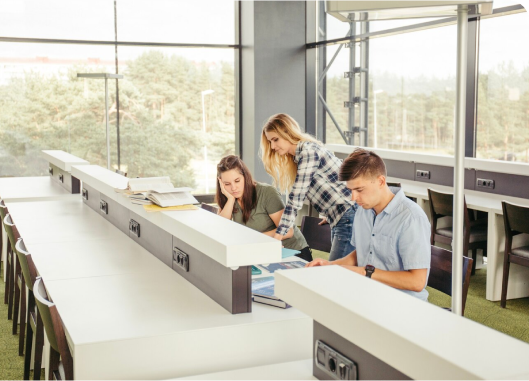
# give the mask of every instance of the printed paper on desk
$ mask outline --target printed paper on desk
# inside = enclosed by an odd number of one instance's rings
[[[148,212],[169,211],[175,211],[194,210],[198,210],[199,208],[194,205],[184,205],[165,207],[161,207],[157,205],[153,204],[151,205],[143,205],[144,209]]]

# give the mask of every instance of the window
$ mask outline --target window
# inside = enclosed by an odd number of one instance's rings
[[[128,172],[129,177],[169,175],[176,186],[190,186],[197,192],[214,192],[216,187],[216,165],[222,156],[235,153],[236,66],[237,50],[235,29],[237,2],[222,0],[185,1],[177,0],[138,1],[108,0],[80,1],[52,0],[43,5],[37,0],[0,0],[3,10],[0,16],[0,37],[20,38],[19,42],[0,42],[0,176],[28,176],[45,175],[47,167],[40,154],[41,149],[61,149],[106,168],[105,88],[103,79],[77,79],[77,73],[92,72],[120,73],[124,79],[109,81],[109,107],[111,167]]]
[[[506,16],[482,20],[480,28],[479,76],[478,87],[478,108],[476,134],[476,156],[479,158],[514,161],[529,162],[529,51],[526,47],[526,37],[529,32],[529,14],[521,13]]]

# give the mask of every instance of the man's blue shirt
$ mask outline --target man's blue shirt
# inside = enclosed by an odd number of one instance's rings
[[[377,216],[374,210],[358,207],[355,218],[351,243],[356,247],[358,266],[372,265],[377,269],[392,271],[404,271],[414,269],[428,269],[428,280],[431,258],[430,235],[430,224],[424,211],[414,202],[406,198],[403,191],[399,190],[394,197],[381,213]],[[406,293],[427,301],[428,293],[425,287],[420,293],[408,290],[400,290]]]

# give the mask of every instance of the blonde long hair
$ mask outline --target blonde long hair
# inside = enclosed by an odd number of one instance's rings
[[[321,145],[322,143],[317,140],[312,136],[302,132],[298,124],[293,118],[286,114],[280,113],[271,116],[263,127],[262,131],[260,148],[261,158],[264,164],[266,171],[272,176],[274,184],[281,192],[290,192],[296,178],[297,172],[297,165],[294,161],[294,157],[290,154],[280,155],[271,149],[271,145],[266,137],[265,132],[275,132],[278,136],[292,144],[297,144],[300,142],[310,141]]]

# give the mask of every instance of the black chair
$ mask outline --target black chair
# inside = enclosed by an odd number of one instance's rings
[[[49,380],[73,380],[74,376],[73,371],[73,359],[69,348],[67,342],[62,321],[55,304],[48,298],[43,281],[41,277],[37,277],[33,289],[39,315],[42,319],[46,334],[50,344],[49,365]]]
[[[37,270],[31,256],[25,246],[23,239],[19,239],[14,247],[18,258],[23,276],[22,279],[22,287],[28,286],[28,300],[27,315],[25,316],[27,327],[26,334],[24,370],[24,380],[29,380],[33,341],[34,336],[35,338],[34,375],[34,380],[40,380],[41,366],[42,356],[44,344],[44,329],[42,320],[38,313],[36,306],[33,289],[37,276]],[[23,329],[21,325],[21,337],[23,341]],[[21,313],[21,318],[24,318]]]
[[[218,207],[213,206],[205,203],[201,203],[201,208],[206,210],[215,214],[218,214]]]
[[[394,187],[401,188],[401,183],[393,182],[387,182],[387,186],[390,187]]]
[[[431,243],[433,246],[436,242],[451,245],[453,237],[452,227],[437,228],[438,219],[442,217],[453,217],[453,194],[443,193],[428,189],[429,202],[431,215]],[[473,214],[470,213],[464,200],[464,223],[463,252],[465,256],[471,249],[473,262],[472,267],[472,276],[475,272],[477,249],[483,250],[483,256],[487,255],[487,218],[475,219]]]
[[[506,307],[506,303],[510,263],[514,263],[521,266],[529,267],[529,245],[513,248],[512,249],[513,236],[524,233],[529,235],[529,208],[509,203],[502,201],[502,205],[505,231],[505,247],[503,271],[502,285],[501,304],[502,309]]]
[[[329,224],[318,225],[322,219],[308,216],[304,216],[302,220],[301,228],[301,232],[305,238],[310,248],[330,253],[332,243],[331,240],[331,229]]]
[[[4,263],[4,268],[6,268],[6,277],[4,280],[6,288],[5,287],[4,304],[8,304],[8,288],[7,290],[8,278],[9,274],[7,271],[7,254],[9,251],[9,239],[7,239],[6,244],[6,263]],[[1,229],[3,229],[3,222],[5,217],[8,213],[8,210],[3,200],[0,199],[0,217]],[[0,251],[3,247],[3,235],[1,230],[0,233]]]
[[[13,319],[13,309],[15,293],[15,270],[17,261],[13,251],[16,243],[20,237],[17,229],[9,213],[4,216],[3,222],[8,238],[6,254],[6,272],[5,289],[8,305],[8,320]],[[16,318],[13,323],[13,334],[16,334],[17,323]],[[18,306],[15,307],[18,313]]]
[[[452,252],[442,248],[431,245],[431,263],[430,272],[427,285],[452,297]],[[463,256],[463,284],[462,307],[462,316],[464,313],[469,286],[472,267],[473,259]]]

